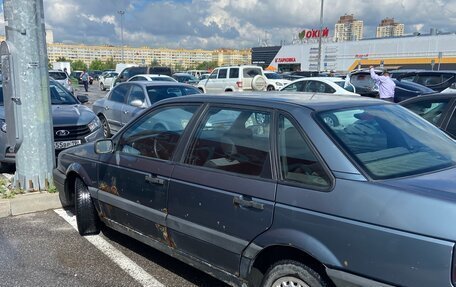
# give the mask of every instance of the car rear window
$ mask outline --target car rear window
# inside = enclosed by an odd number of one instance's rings
[[[66,72],[49,72],[49,76],[56,80],[65,80],[67,77],[68,76],[64,73]]]
[[[147,93],[151,103],[155,103],[156,102],[164,99],[169,98],[180,96],[200,93],[201,92],[197,89],[184,86],[148,86],[147,88],[146,86]]]
[[[434,126],[401,106],[391,105],[377,105],[372,106],[321,112],[317,114],[318,119],[334,139],[359,166],[373,179],[388,179],[420,174],[439,170],[456,165],[456,143]]]

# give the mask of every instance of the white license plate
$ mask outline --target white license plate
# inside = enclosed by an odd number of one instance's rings
[[[54,142],[55,149],[58,150],[68,148],[74,146],[79,145],[81,144],[81,140],[72,140],[70,141],[66,141]]]

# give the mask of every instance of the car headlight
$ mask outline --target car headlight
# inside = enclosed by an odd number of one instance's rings
[[[6,120],[0,119],[0,128],[2,132],[6,133],[7,131],[7,125],[5,121]]]
[[[91,132],[95,130],[101,126],[101,125],[100,121],[98,117],[95,117],[94,120],[91,121],[88,125],[89,128]]]
[[[276,82],[276,85],[278,86],[282,86],[284,85],[280,82]]]

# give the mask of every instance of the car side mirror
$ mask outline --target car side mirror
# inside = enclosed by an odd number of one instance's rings
[[[452,89],[456,89],[456,82],[455,82],[451,84],[450,87]]]
[[[134,99],[136,100],[133,100],[130,104],[135,107],[139,107],[138,108],[142,107],[144,102],[138,99]]]
[[[89,99],[87,95],[78,95],[77,98],[81,103],[85,103],[89,101]]]
[[[110,139],[103,139],[95,142],[95,153],[100,154],[108,154],[113,152],[114,150],[114,145],[112,140]]]

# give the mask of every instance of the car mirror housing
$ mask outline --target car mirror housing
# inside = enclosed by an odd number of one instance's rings
[[[81,103],[85,103],[89,101],[89,99],[87,95],[78,95],[77,98]]]
[[[112,140],[110,139],[103,139],[96,142],[95,143],[95,153],[100,154],[108,154],[113,152],[114,150],[114,145]]]
[[[130,104],[135,107],[143,107],[144,102],[138,99],[134,100],[130,103]]]

